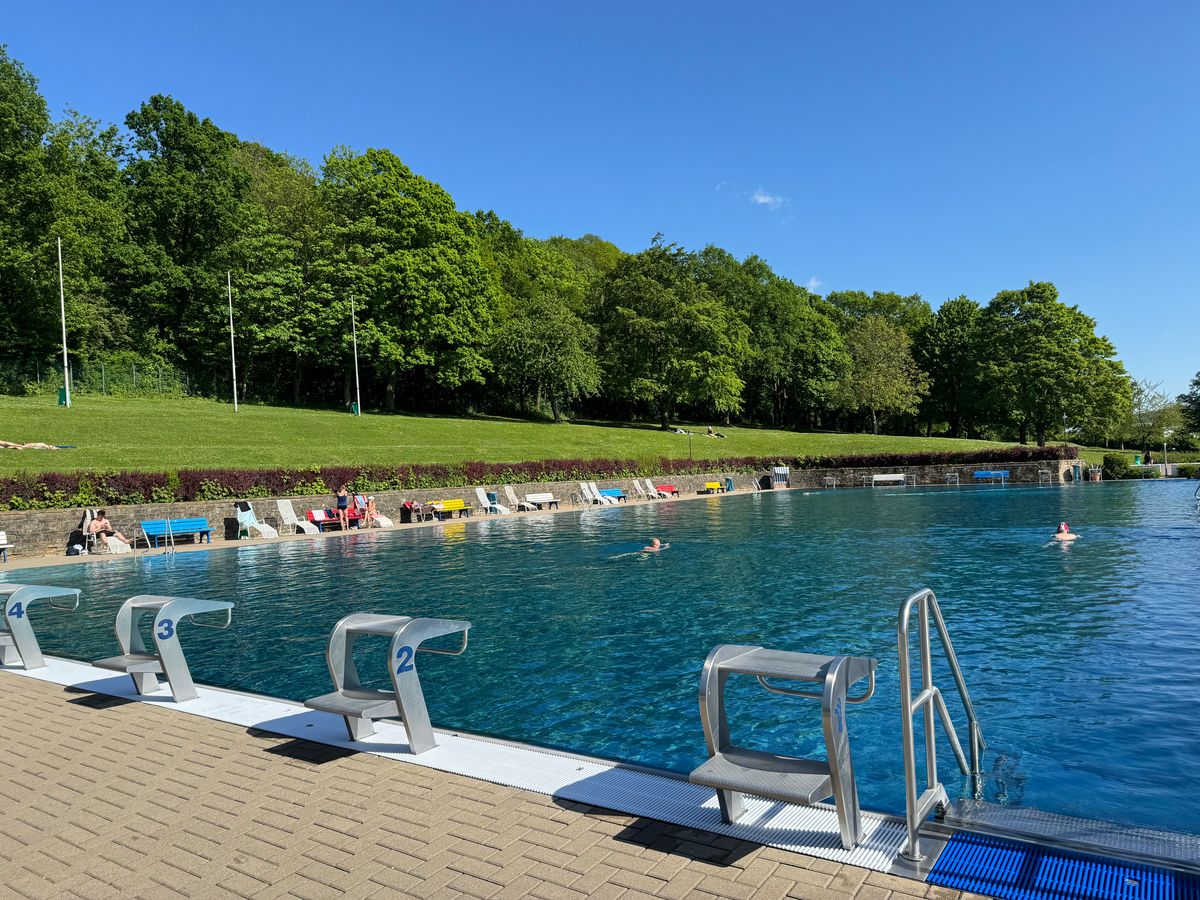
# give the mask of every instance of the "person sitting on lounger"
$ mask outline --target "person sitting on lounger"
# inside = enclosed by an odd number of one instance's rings
[[[1061,521],[1054,536],[1054,539],[1060,541],[1073,541],[1077,539],[1077,534],[1070,532],[1068,524]]]
[[[132,543],[123,534],[114,530],[106,516],[106,510],[102,509],[97,512],[95,517],[88,527],[88,533],[108,537],[114,537],[118,540],[127,544]]]
[[[661,542],[659,538],[656,537],[651,539],[650,544],[642,548],[642,552],[658,552],[669,547],[669,543],[665,544]]]
[[[366,498],[365,506],[363,510],[363,522],[362,527],[369,528],[376,524],[376,520],[378,515],[378,511],[375,499],[372,495]]]

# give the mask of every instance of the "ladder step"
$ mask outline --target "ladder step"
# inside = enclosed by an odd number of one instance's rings
[[[837,657],[751,647],[745,647],[746,653],[720,663],[721,671],[820,683],[824,682],[827,668]]]
[[[158,656],[149,654],[127,654],[96,660],[92,665],[102,668],[129,674],[136,673],[152,673],[159,674],[163,673],[163,668]]]
[[[391,691],[366,689],[357,689],[337,691],[306,700],[303,704],[309,708],[339,715],[370,719],[396,717],[400,715],[395,693]]]
[[[802,805],[812,805],[831,796],[833,792],[828,762],[789,757],[741,748],[733,747],[712,757],[690,774],[689,782],[721,790],[730,790]]]

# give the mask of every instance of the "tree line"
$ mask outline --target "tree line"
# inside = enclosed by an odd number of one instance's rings
[[[1044,441],[1066,435],[1121,440],[1134,414],[1134,385],[1090,316],[1061,301],[1053,284],[1039,281],[999,293],[985,304],[960,296],[935,309],[917,294],[836,290],[821,296],[776,273],[758,255],[741,259],[714,245],[692,252],[658,237],[633,254],[593,235],[535,240],[492,211],[463,212],[443,187],[413,172],[390,150],[335,147],[319,166],[236,137],[169,96],[155,95],[127,115],[123,127],[102,124],[72,110],[54,121],[32,75],[0,46],[0,387],[28,391],[30,366],[52,360],[60,341],[55,237],[62,237],[69,353],[83,368],[127,358],[184,371],[190,391],[215,397],[231,393],[225,272],[232,272],[240,396],[250,401],[318,405],[349,404],[353,390],[350,307],[354,303],[364,406],[374,409],[636,419],[754,423],[789,428],[836,428]]]

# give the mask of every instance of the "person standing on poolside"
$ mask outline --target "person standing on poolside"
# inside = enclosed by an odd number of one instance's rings
[[[341,530],[346,531],[349,526],[348,510],[349,500],[347,486],[343,484],[338,489],[336,493],[336,502],[339,521]]]

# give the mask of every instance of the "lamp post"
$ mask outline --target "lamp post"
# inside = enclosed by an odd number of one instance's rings
[[[70,384],[65,315],[65,299],[61,245],[61,236],[57,240],[58,265],[60,292],[60,310],[62,330],[62,342],[64,385],[64,406],[69,409],[71,405]]]
[[[1168,474],[1167,461],[1167,442],[1174,432],[1174,428],[1166,428],[1163,432],[1163,474],[1165,478]]]
[[[233,405],[235,414],[238,410],[238,398],[236,378],[236,363],[234,326],[231,284],[231,272],[227,271],[227,289],[231,358],[232,383],[233,391]]]
[[[356,326],[356,314],[354,297],[351,297],[352,329],[352,337],[354,361],[355,383],[356,399],[354,407],[354,415],[357,416],[361,415],[361,401],[358,360],[357,351]]]

